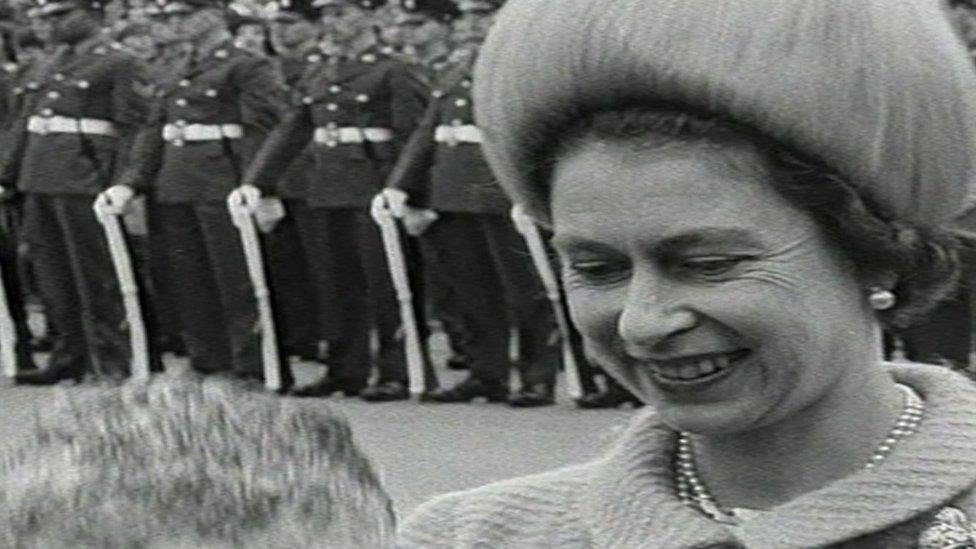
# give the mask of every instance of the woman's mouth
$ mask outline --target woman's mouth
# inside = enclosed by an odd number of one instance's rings
[[[717,353],[696,355],[684,358],[679,358],[648,362],[650,369],[656,379],[665,384],[675,384],[684,385],[701,383],[722,377],[738,362],[750,355],[751,351],[747,349],[726,353]]]

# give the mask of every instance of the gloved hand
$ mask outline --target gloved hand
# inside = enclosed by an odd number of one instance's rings
[[[121,215],[125,213],[135,193],[133,189],[126,185],[114,185],[101,193],[97,199],[94,206],[96,210],[109,215]]]
[[[261,190],[253,185],[245,184],[240,186],[236,189],[243,202],[244,206],[250,211],[254,213],[259,206],[262,195]]]
[[[270,233],[286,215],[286,211],[283,203],[278,197],[261,197],[253,213],[258,230],[264,233]]]
[[[421,235],[428,230],[431,225],[439,219],[439,215],[434,210],[409,206],[404,206],[402,220],[404,228],[409,235],[416,237]]]
[[[383,194],[386,198],[388,206],[393,216],[398,219],[403,218],[409,197],[407,193],[399,189],[391,188],[387,188],[383,190]]]

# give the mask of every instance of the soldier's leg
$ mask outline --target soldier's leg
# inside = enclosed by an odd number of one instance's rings
[[[259,378],[264,374],[261,350],[261,335],[257,305],[239,231],[234,225],[224,204],[196,205],[197,216],[200,221],[209,261],[213,268],[214,283],[217,288],[225,331],[225,337],[229,343],[234,372],[245,376]]]
[[[459,297],[455,293],[455,288],[450,274],[437,263],[431,260],[424,251],[428,247],[424,244],[427,240],[426,236],[422,236],[418,239],[422,264],[422,274],[427,302],[429,306],[431,316],[439,321],[448,340],[449,352],[447,360],[447,367],[451,369],[468,369],[470,360],[465,351],[471,345],[469,332],[464,326],[462,314],[457,310]]]
[[[306,208],[296,216],[302,245],[309,263],[311,277],[317,297],[321,338],[328,342],[327,361],[330,370],[323,381],[332,385],[315,394],[327,395],[333,390],[341,390],[348,395],[357,394],[367,383],[370,363],[369,332],[365,276],[352,232],[355,225],[355,209]]]
[[[19,212],[14,205],[0,205],[0,266],[2,266],[2,277],[11,317],[14,323],[17,342],[16,352],[19,370],[28,370],[34,368],[34,362],[30,349],[30,342],[32,335],[29,328],[25,299],[25,289],[21,276],[19,249],[20,216]]]
[[[504,387],[506,393],[510,365],[509,354],[509,323],[505,308],[500,281],[490,262],[488,243],[477,215],[469,214],[443,213],[423,237],[424,249],[431,262],[443,271],[443,280],[450,283],[452,294],[458,298],[452,305],[471,335],[465,343],[464,351],[471,359],[469,379],[491,387]],[[503,398],[503,391],[492,391],[492,397]],[[451,398],[464,395],[448,394],[448,401],[458,401]],[[466,391],[466,386],[454,388]]]
[[[168,259],[168,273],[164,280],[172,280],[171,290],[179,317],[182,336],[193,368],[198,371],[210,373],[231,370],[233,364],[217,285],[202,231],[192,205],[160,205],[156,206],[158,223],[155,234],[151,235],[153,246]]]
[[[130,372],[131,350],[122,295],[105,234],[92,209],[92,198],[85,196],[59,196],[55,200],[76,283],[82,321],[86,327],[91,362],[96,373],[116,378],[127,377]]]
[[[404,334],[400,333],[399,307],[388,264],[379,228],[367,212],[363,211],[356,214],[356,232],[357,250],[360,255],[366,277],[371,322],[378,334],[379,346],[377,360],[379,375],[378,382],[407,382],[407,374],[404,347]],[[406,260],[410,255],[405,246],[402,251]]]
[[[29,194],[25,197],[23,234],[28,245],[36,287],[46,307],[46,316],[53,342],[48,368],[52,372],[69,372],[76,377],[82,375],[89,367],[84,327],[79,312],[81,307],[77,294],[73,271],[68,260],[69,254],[59,223],[59,217],[54,206],[54,198],[46,195]]]
[[[492,263],[497,271],[504,287],[503,294],[519,333],[519,367],[523,387],[533,387],[541,384],[550,388],[554,385],[559,362],[560,351],[558,333],[551,304],[548,299],[525,242],[508,217],[500,215],[481,215],[481,222],[488,241]]]
[[[306,207],[302,201],[288,200],[286,204],[287,216],[281,220],[272,232],[264,236],[268,272],[276,303],[275,318],[281,338],[280,344],[287,355],[297,355],[305,359],[316,359],[320,331],[318,324],[318,313],[314,290],[309,273],[310,269],[300,242],[295,214]]]
[[[144,271],[150,307],[146,313],[147,318],[152,318],[157,329],[152,333],[160,352],[173,352],[179,354],[186,354],[186,348],[184,344],[177,300],[174,294],[175,279],[170,271],[170,261],[165,249],[155,244],[153,236],[159,233],[161,220],[159,214],[159,206],[147,197],[146,206],[146,220],[148,231],[147,246],[145,262],[142,266]]]

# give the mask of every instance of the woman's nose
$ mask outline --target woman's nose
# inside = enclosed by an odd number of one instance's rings
[[[673,295],[667,295],[667,289],[658,284],[653,284],[646,281],[635,281],[627,295],[626,302],[618,320],[618,334],[630,353],[645,353],[675,336],[694,328],[697,316]]]

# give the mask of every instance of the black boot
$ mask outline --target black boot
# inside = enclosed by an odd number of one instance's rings
[[[357,396],[363,391],[363,384],[351,381],[333,379],[326,376],[318,381],[306,386],[296,388],[290,391],[289,394],[296,397],[328,397],[335,393],[340,392],[349,397]]]
[[[398,381],[386,381],[369,387],[362,391],[360,395],[363,400],[369,402],[388,402],[402,400],[408,400],[410,397],[409,390],[405,383]]]
[[[547,406],[555,403],[553,387],[544,383],[539,383],[528,387],[524,387],[516,394],[511,396],[508,400],[508,404],[513,407],[522,408]]]
[[[25,385],[44,386],[57,384],[64,380],[73,380],[76,384],[81,382],[85,375],[85,371],[83,367],[54,367],[46,369],[32,369],[17,373],[14,378],[14,383],[18,385]]]
[[[449,403],[467,403],[479,397],[486,398],[488,402],[505,402],[508,398],[508,386],[499,381],[486,382],[475,378],[469,378],[449,389],[435,389],[424,394],[420,400],[426,402]]]

